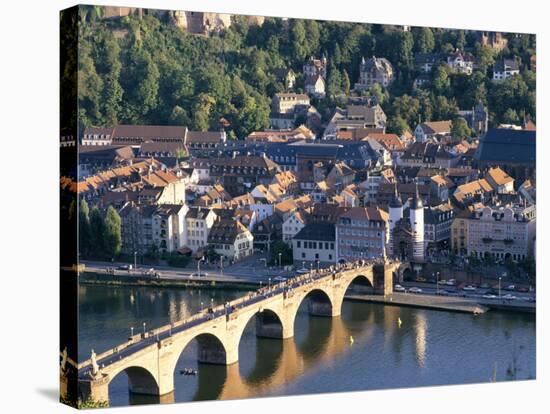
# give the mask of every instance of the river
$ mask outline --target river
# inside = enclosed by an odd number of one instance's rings
[[[175,373],[175,391],[161,402],[180,402],[213,399],[223,399],[381,389],[406,387],[472,383],[518,379],[534,379],[536,374],[535,316],[491,311],[482,315],[477,315],[388,306],[360,302],[344,301],[341,318],[309,317],[305,303],[297,315],[294,338],[283,340],[256,338],[254,322],[249,323],[242,337],[239,349],[240,362],[230,366],[198,365],[196,361],[196,346],[193,342],[180,356]],[[141,287],[83,286],[79,290],[79,360],[89,359],[91,348],[100,353],[126,340],[132,326],[137,334],[145,322],[147,330],[187,317],[212,303],[216,305],[240,296],[246,292],[233,290],[206,289],[196,290]],[[121,372],[109,385],[110,406],[159,402],[157,398],[129,395],[126,374]],[[181,376],[178,371],[185,368],[198,368],[198,376]]]

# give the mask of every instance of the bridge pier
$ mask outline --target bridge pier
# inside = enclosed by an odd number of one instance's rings
[[[104,376],[97,379],[81,380],[79,381],[78,388],[79,399],[83,402],[92,401],[92,402],[107,403],[109,402],[109,383],[110,381],[108,376]]]

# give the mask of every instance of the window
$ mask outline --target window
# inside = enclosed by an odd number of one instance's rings
[[[301,255],[302,259],[305,259],[306,256],[305,253],[302,253]]]

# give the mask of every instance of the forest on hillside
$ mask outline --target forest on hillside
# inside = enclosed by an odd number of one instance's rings
[[[324,100],[311,100],[326,121],[336,106],[344,107],[359,75],[359,65],[362,57],[386,57],[394,67],[396,78],[387,91],[377,86],[363,94],[375,95],[388,116],[388,131],[398,133],[415,127],[418,120],[426,121],[455,118],[458,109],[471,109],[478,101],[488,105],[491,124],[520,122],[526,117],[536,120],[536,74],[529,70],[529,59],[535,52],[535,36],[526,34],[507,34],[508,46],[499,52],[480,44],[474,32],[413,27],[409,32],[394,26],[295,19],[266,18],[262,26],[249,25],[243,16],[234,16],[231,27],[218,35],[204,36],[189,34],[155,14],[145,13],[141,19],[134,15],[115,19],[103,19],[91,8],[81,7],[78,58],[78,115],[80,133],[86,126],[107,126],[123,123],[173,125],[185,125],[194,130],[218,130],[220,118],[225,118],[231,124],[226,129],[230,138],[243,138],[254,130],[262,130],[268,127],[271,98],[275,93],[284,91],[284,84],[274,76],[277,68],[291,68],[297,75],[301,74],[304,61],[311,56],[328,58],[327,96]],[[456,49],[467,50],[475,56],[478,64],[472,75],[454,74],[443,64],[433,68],[430,87],[414,90],[413,83],[418,74],[414,66],[414,54],[422,52],[448,53]],[[521,74],[499,83],[491,81],[492,65],[498,57],[516,58],[520,62]],[[303,79],[298,76],[295,92],[303,90]]]

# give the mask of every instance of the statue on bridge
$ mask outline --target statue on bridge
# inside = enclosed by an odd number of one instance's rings
[[[96,355],[95,351],[92,348],[91,353],[91,364],[92,366],[91,377],[94,378],[99,374],[99,366],[97,362]]]
[[[68,357],[67,347],[65,347],[62,353],[61,366],[61,372],[65,374]]]

